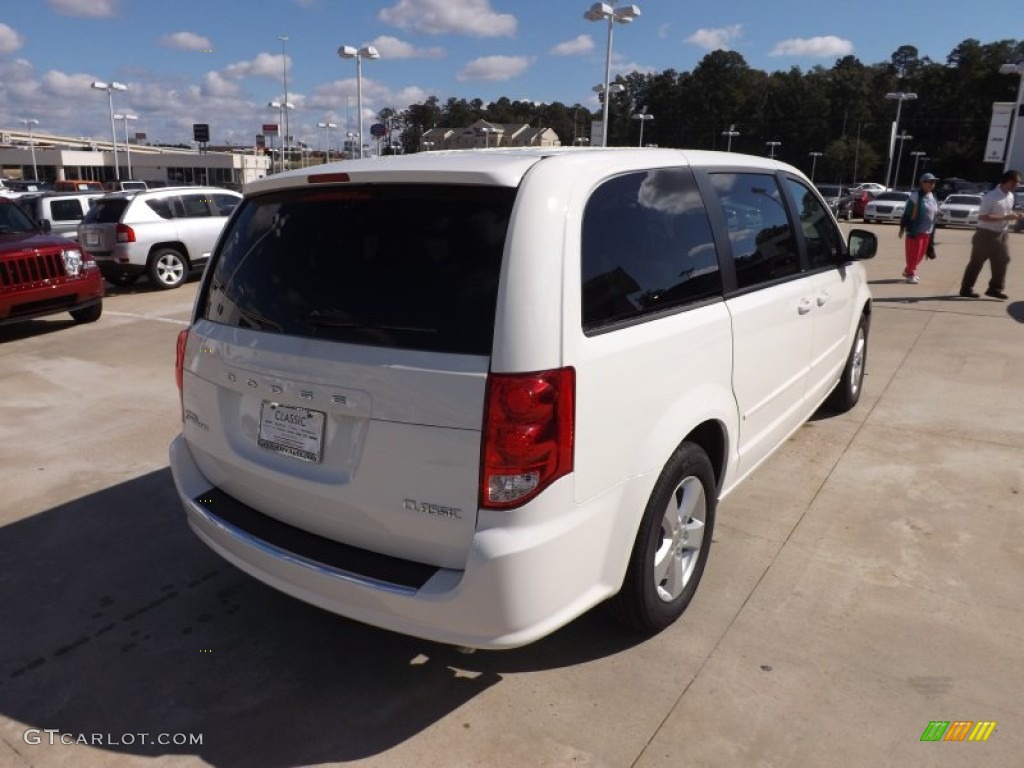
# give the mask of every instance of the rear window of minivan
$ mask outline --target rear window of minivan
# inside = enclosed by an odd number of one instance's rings
[[[515,189],[472,186],[379,184],[278,192],[247,199],[225,232],[200,303],[200,315],[213,322],[295,336],[435,352],[489,356],[491,350],[499,274],[507,229],[515,196]]]

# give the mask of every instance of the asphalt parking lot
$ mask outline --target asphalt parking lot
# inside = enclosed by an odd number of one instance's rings
[[[967,230],[939,230],[937,259],[923,264],[919,286],[901,281],[902,247],[894,225],[868,225],[881,236],[881,253],[867,265],[875,297],[864,397],[847,416],[813,419],[721,506],[709,566],[696,599],[681,621],[653,639],[637,639],[593,612],[541,642],[515,651],[460,654],[455,649],[372,629],[298,603],[250,579],[207,550],[186,527],[167,467],[167,446],[179,427],[173,370],[175,338],[189,317],[196,281],[176,291],[112,290],[99,323],[79,327],[58,317],[0,329],[0,766],[227,766],[270,768],[298,765],[437,766],[1019,766],[1024,752],[1024,601],[1024,234],[1011,235],[1010,302],[956,298],[970,237]],[[996,722],[987,741],[921,741],[931,721]]]

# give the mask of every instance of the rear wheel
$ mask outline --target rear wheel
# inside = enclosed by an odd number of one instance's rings
[[[122,287],[130,287],[137,281],[139,276],[137,273],[131,274],[124,274],[107,276],[105,279],[115,286]]]
[[[75,322],[80,324],[96,322],[102,314],[102,302],[100,301],[93,305],[83,308],[74,310],[70,310],[70,314]]]
[[[829,409],[838,413],[844,413],[855,407],[859,400],[861,395],[865,372],[867,349],[867,319],[863,314],[858,324],[849,356],[838,384],[829,397],[826,404]]]
[[[186,279],[188,272],[188,262],[185,256],[179,251],[173,248],[162,248],[151,254],[148,266],[150,280],[161,289],[171,289],[179,287]]]
[[[703,449],[692,443],[684,443],[674,453],[658,478],[644,513],[621,591],[609,603],[616,620],[640,632],[653,633],[664,629],[682,614],[695,593],[705,567],[711,543],[715,516],[716,490],[711,462]]]

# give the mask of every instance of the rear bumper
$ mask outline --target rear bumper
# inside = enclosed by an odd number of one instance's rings
[[[228,511],[225,499],[200,472],[181,435],[170,444],[170,465],[191,528],[208,546],[246,573],[289,595],[329,611],[382,628],[438,642],[477,648],[500,649],[526,645],[552,632],[618,591],[632,545],[636,521],[622,520],[617,513],[622,493],[607,494],[583,505],[573,504],[571,476],[559,481],[523,509],[503,513],[514,525],[486,527],[496,513],[482,512],[464,570],[439,568],[351,549],[332,541],[289,538],[288,532],[261,525],[259,513],[245,508]]]

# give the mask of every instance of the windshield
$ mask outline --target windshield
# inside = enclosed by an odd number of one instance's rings
[[[235,215],[211,264],[210,277],[200,304],[200,314],[210,321],[269,332],[370,345],[477,355],[490,354],[504,241],[516,190],[512,188],[405,185],[360,185],[273,193],[245,200]]]
[[[905,201],[909,198],[909,194],[902,192],[883,192],[874,199],[877,201]]]
[[[36,233],[37,229],[35,225],[29,217],[15,204],[11,202],[0,202],[0,234],[13,234]]]
[[[980,205],[981,200],[981,196],[956,195],[952,195],[947,198],[945,202],[950,205],[971,205],[976,206]]]

